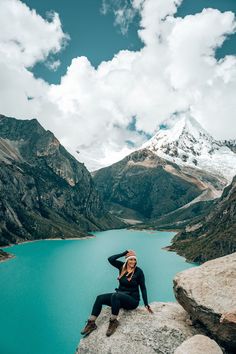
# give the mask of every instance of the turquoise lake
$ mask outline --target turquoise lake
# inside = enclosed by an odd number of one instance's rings
[[[111,255],[122,252],[128,249],[135,249],[138,259],[138,265],[144,270],[149,303],[156,301],[175,301],[172,289],[172,278],[178,272],[196,265],[185,262],[184,258],[161,248],[169,245],[174,233],[168,232],[136,231],[124,230],[113,230],[109,231],[93,233],[97,237],[80,240],[46,240],[21,244],[3,249],[15,255],[14,259],[0,263],[0,280],[1,284],[0,299],[0,354],[73,354],[81,337],[80,332],[91,310],[96,295],[113,291],[118,283],[117,279],[118,271],[108,263],[107,258]]]

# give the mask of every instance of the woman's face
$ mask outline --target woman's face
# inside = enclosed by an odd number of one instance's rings
[[[136,259],[134,258],[130,258],[132,259],[128,259],[127,264],[128,266],[132,268],[135,267],[136,263]]]

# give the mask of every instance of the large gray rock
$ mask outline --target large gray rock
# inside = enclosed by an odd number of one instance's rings
[[[236,350],[236,322],[235,318],[236,302],[236,253],[233,254],[209,261],[198,267],[189,269],[177,274],[174,279],[174,289],[175,295],[178,301],[190,315],[192,319],[201,322],[213,336],[215,338],[229,349]]]
[[[202,335],[196,335],[192,337],[183,342],[175,351],[174,354],[223,354],[222,350],[221,349],[215,341],[206,336]]]
[[[155,314],[149,314],[144,307],[139,307],[138,309],[130,311],[121,310],[119,317],[120,324],[115,333],[110,337],[106,337],[106,332],[110,314],[110,308],[103,309],[97,321],[98,329],[91,333],[88,337],[81,340],[77,349],[76,354],[119,354],[123,353],[148,354],[173,354],[176,348],[184,341],[193,335],[197,334],[197,330],[187,324],[188,315],[182,307],[176,303],[152,303],[151,306]]]

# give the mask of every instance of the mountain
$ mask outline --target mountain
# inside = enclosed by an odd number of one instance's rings
[[[209,205],[208,201],[220,197],[225,186],[229,184],[236,172],[236,154],[227,146],[226,142],[217,141],[206,132],[195,119],[186,114],[179,114],[163,122],[155,135],[140,148],[122,160],[112,165],[92,173],[96,185],[110,211],[121,218],[140,221],[144,223],[139,227],[163,227],[170,228],[183,226],[193,218],[204,215]]]
[[[28,120],[20,120],[0,115],[0,245],[6,245],[24,240],[61,237],[78,237],[87,235],[90,230],[103,230],[108,228],[121,227],[124,225],[117,219],[108,213],[95,187],[90,174],[84,166],[68,153],[51,132],[44,129],[36,119]]]
[[[236,252],[236,175],[231,184],[227,187],[225,189],[220,199],[215,200],[207,214],[200,220],[196,223],[191,223],[181,232],[174,237],[173,242],[169,249],[176,251],[181,255],[185,256],[187,260],[201,263],[206,261],[212,259]]]
[[[183,173],[176,164],[163,159],[147,149],[143,149],[132,153],[120,161],[108,167],[99,170],[93,173],[94,182],[107,205],[115,214],[125,219],[137,219],[143,221],[150,219],[157,218],[165,214],[183,206],[199,196],[204,191],[206,191],[206,186],[200,181],[194,177]]]
[[[194,171],[201,170],[215,176],[223,186],[229,184],[236,173],[236,146],[234,141],[218,141],[205,131],[197,121],[187,113],[180,114],[176,114],[162,123],[154,136],[141,147],[145,148],[153,152],[158,156],[175,163],[184,168],[194,168]]]

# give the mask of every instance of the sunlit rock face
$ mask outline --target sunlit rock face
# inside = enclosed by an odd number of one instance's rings
[[[217,343],[213,340],[206,336],[202,335],[196,335],[185,341],[175,350],[174,354],[203,354],[201,353],[208,354],[223,354],[223,352]]]
[[[177,300],[190,315],[193,321],[199,321],[211,334],[215,338],[231,350],[236,350],[236,298],[235,294],[236,288],[236,253],[209,261],[198,267],[188,269],[176,275],[174,279],[174,291]]]

